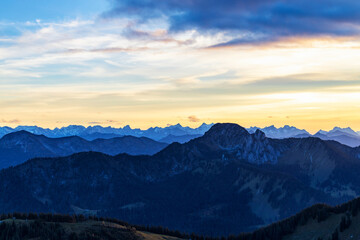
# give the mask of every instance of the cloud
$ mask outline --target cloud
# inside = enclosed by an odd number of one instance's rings
[[[200,119],[193,115],[191,116],[189,116],[188,119],[190,122],[200,122]]]
[[[19,124],[21,121],[17,119],[13,119],[9,120],[2,119],[1,121],[2,123],[13,124]]]
[[[140,51],[144,51],[149,49],[145,47],[139,48],[121,48],[116,47],[112,48],[106,48],[88,49],[90,50],[84,49],[69,49],[63,52],[71,54],[86,53],[118,53],[127,52]]]
[[[167,19],[169,23],[169,30],[174,32],[195,29],[205,32],[216,31],[229,31],[234,38],[228,42],[232,45],[237,44],[275,41],[282,37],[301,36],[357,36],[360,32],[360,2],[356,0],[319,0],[315,1],[309,0],[229,0],[225,1],[209,0],[199,0],[195,1],[181,0],[113,0],[114,5],[112,9],[104,14],[105,17],[132,17],[141,23],[156,19]],[[224,41],[223,45],[228,43]]]
[[[110,123],[111,124],[119,123],[119,121],[115,120],[113,120],[109,119],[111,120],[101,121],[92,121],[87,123],[91,125],[97,124],[95,125],[108,124]]]
[[[36,118],[38,123],[50,126],[79,123],[83,124],[92,121],[96,124],[121,126],[133,122],[136,126],[149,127],[152,122],[165,126],[167,122],[175,122],[174,116],[185,116],[185,121],[196,121],[197,117],[187,118],[192,113],[215,122],[224,121],[235,121],[239,118],[254,120],[264,119],[268,121],[267,116],[274,116],[273,120],[277,122],[284,115],[282,111],[296,120],[299,115],[294,111],[301,107],[305,109],[303,116],[315,116],[309,107],[316,107],[331,111],[337,116],[337,111],[349,105],[347,113],[340,115],[342,119],[353,119],[359,122],[358,111],[354,111],[360,95],[359,65],[356,60],[360,53],[360,41],[350,37],[285,37],[280,34],[271,35],[263,27],[244,30],[236,26],[217,27],[209,21],[209,25],[196,23],[176,29],[171,15],[160,15],[164,24],[153,24],[159,22],[148,17],[143,21],[133,13],[132,18],[119,18],[47,23],[43,22],[34,26],[25,26],[17,23],[10,28],[19,29],[19,35],[3,36],[10,41],[0,44],[0,107],[5,119],[21,119],[21,124],[29,124]],[[293,93],[315,92],[319,95],[298,95],[294,100]],[[339,107],[331,103],[325,107],[323,100],[337,100]],[[318,96],[312,104],[302,101],[307,97]],[[240,47],[206,48],[215,45],[228,46],[242,44]],[[213,15],[216,19],[227,18],[220,11]],[[256,46],[266,41],[276,41],[266,45]],[[118,119],[119,123],[108,122],[107,119]],[[216,2],[209,1],[211,8],[215,8]],[[246,38],[251,47],[244,46]],[[204,7],[204,12],[208,14],[210,10]],[[276,27],[269,23],[268,29]],[[191,1],[195,5],[202,1]],[[228,5],[227,1],[221,4]]]
[[[115,120],[106,120],[106,122],[111,123],[119,123],[119,121]]]
[[[87,123],[92,125],[93,124],[102,124],[102,122],[92,121],[93,122],[89,122]]]

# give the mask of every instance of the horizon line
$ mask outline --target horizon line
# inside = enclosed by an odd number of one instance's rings
[[[120,127],[118,127],[111,125],[103,126],[105,125],[97,124],[92,125],[72,124],[66,125],[50,128],[52,127],[43,127],[39,125],[18,125],[14,127],[11,127],[7,125],[0,125],[0,128],[10,128],[14,130],[17,128],[22,127],[34,127],[41,128],[41,129],[54,131],[56,129],[60,129],[67,128],[73,126],[88,128],[93,127],[109,128],[116,129],[123,129],[126,127],[130,127],[131,130],[137,130],[146,131],[153,128],[162,128],[162,129],[170,127],[179,125],[184,128],[189,127],[187,128],[196,129],[200,127],[205,124],[208,125],[214,125],[220,123],[229,123],[236,124],[248,130],[252,128],[257,128],[262,129],[271,127],[275,127],[277,129],[281,129],[286,127],[295,128],[299,130],[303,130],[307,132],[312,135],[316,134],[320,131],[328,131],[326,132],[336,129],[334,128],[346,129],[350,129],[357,133],[360,132],[354,129],[349,126],[345,127],[340,127],[336,125],[334,125],[334,127],[327,129],[320,129],[316,131],[310,131],[305,128],[299,128],[294,125],[291,125],[287,124],[281,125],[277,124],[277,125],[273,124],[261,127],[255,125],[247,127],[244,127],[244,125],[234,122],[215,122],[210,123],[202,122],[196,127],[192,127],[188,125],[182,125],[181,123],[173,124],[168,124],[165,126],[153,126],[146,128],[139,128],[141,127],[136,128],[132,128],[130,124],[127,124]]]

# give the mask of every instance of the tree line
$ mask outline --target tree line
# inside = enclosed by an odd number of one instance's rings
[[[45,236],[51,236],[51,238],[44,238],[58,240],[57,236],[61,235],[61,230],[58,223],[77,223],[89,220],[113,223],[124,226],[130,231],[136,231],[136,230],[176,237],[184,239],[201,240],[280,240],[285,236],[294,233],[297,227],[304,225],[311,219],[321,222],[324,221],[333,214],[344,214],[340,221],[339,225],[331,235],[331,240],[339,240],[339,232],[343,232],[350,227],[352,217],[358,216],[360,205],[360,197],[347,203],[334,207],[323,204],[318,204],[304,210],[293,216],[265,227],[259,229],[251,233],[242,233],[238,235],[232,235],[225,237],[213,237],[198,235],[194,233],[190,234],[181,232],[176,230],[171,230],[165,227],[159,226],[151,226],[135,225],[113,218],[108,218],[93,216],[61,214],[41,213],[23,213],[1,214],[0,220],[10,219],[33,220],[30,224],[28,229],[19,229],[13,232],[24,232],[33,235],[40,232]],[[17,235],[12,238],[3,238],[3,236],[9,237],[16,226],[13,224],[6,224],[2,223],[0,226],[0,240],[5,239],[17,239]],[[42,221],[52,223],[48,229],[44,229],[38,224]],[[77,238],[73,236],[72,240]]]

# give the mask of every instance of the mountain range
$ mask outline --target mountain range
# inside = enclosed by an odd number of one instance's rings
[[[51,129],[34,126],[19,126],[15,128],[5,127],[0,127],[0,137],[1,137],[7,134],[23,130],[34,134],[43,135],[51,138],[55,138],[73,136],[78,136],[90,141],[100,138],[105,139],[109,139],[117,137],[125,136],[146,137],[161,142],[170,144],[174,142],[184,143],[201,136],[214,125],[204,123],[197,128],[184,127],[179,124],[175,125],[171,125],[163,128],[159,127],[155,127],[145,130],[137,129],[133,129],[128,125],[122,128],[118,128],[97,126],[92,126],[86,127],[78,125],[71,125],[66,127]],[[326,140],[334,140],[346,145],[353,147],[360,146],[360,133],[354,131],[350,128],[342,128],[336,127],[329,131],[325,131],[321,130],[313,135],[303,129],[299,129],[295,127],[286,125],[277,129],[274,125],[263,128],[255,127],[251,127],[247,129],[249,133],[253,133],[258,129],[265,133],[267,137],[276,139],[316,137]]]
[[[268,138],[262,131],[258,130],[251,134],[244,128],[235,124],[216,124],[202,136],[183,144],[173,143],[151,156],[132,156],[125,154],[113,156],[94,152],[78,153],[70,156],[57,158],[35,158],[18,166],[0,171],[0,211],[5,212],[13,211],[22,212],[56,212],[67,213],[90,212],[103,216],[117,217],[135,224],[149,224],[158,225],[187,232],[194,232],[217,236],[254,230],[264,225],[290,216],[307,207],[320,202],[331,204],[338,204],[358,196],[360,192],[360,148],[352,148],[333,141],[325,141],[315,137],[279,139]]]
[[[36,126],[19,126],[15,128],[5,127],[0,127],[0,137],[10,133],[24,130],[31,133],[39,135],[43,135],[51,138],[55,138],[73,136],[78,136],[88,140],[93,140],[99,138],[105,138],[107,139],[121,136],[125,136],[146,137],[158,141],[165,138],[170,138],[174,141],[178,141],[176,137],[179,137],[181,143],[183,138],[187,139],[192,136],[194,138],[198,136],[203,134],[210,129],[213,124],[208,124],[204,123],[197,128],[184,127],[179,124],[166,127],[162,128],[160,127],[153,127],[146,130],[137,129],[133,129],[128,125],[122,128],[118,128],[97,126],[92,126],[86,127],[78,125],[71,125],[67,127],[57,128],[53,129],[43,128]],[[168,139],[165,141],[169,141]]]
[[[159,127],[155,127],[145,130],[137,129],[133,129],[128,125],[122,128],[118,128],[97,126],[92,126],[86,127],[78,125],[71,125],[66,127],[51,129],[34,126],[19,126],[15,128],[5,127],[0,127],[0,137],[1,137],[7,134],[23,130],[34,134],[43,135],[51,138],[55,138],[71,136],[78,136],[87,140],[90,141],[101,138],[104,139],[109,139],[124,136],[146,137],[157,141],[169,144],[175,142],[184,143],[201,136],[214,125],[204,123],[197,128],[184,127],[179,124],[175,125],[171,125],[163,128]],[[317,137],[326,140],[334,140],[346,145],[353,147],[360,146],[360,133],[355,131],[350,128],[342,128],[336,127],[329,131],[320,130],[315,134],[313,135],[303,129],[299,129],[295,127],[286,125],[277,129],[274,125],[263,128],[255,127],[251,127],[247,129],[249,133],[253,133],[258,129],[265,133],[267,137],[276,139],[295,138]]]
[[[270,138],[282,139],[300,136],[306,136],[308,137],[312,135],[304,129],[299,129],[295,127],[286,125],[284,127],[276,128],[274,125],[263,128],[255,127],[251,127],[247,129],[249,133],[253,133],[257,130],[260,130],[265,133],[266,136]]]
[[[291,126],[285,125],[284,127],[276,128],[275,126],[271,126],[263,128],[253,127],[248,128],[249,133],[253,133],[258,129],[264,132],[267,137],[272,138],[278,139],[293,138],[298,138],[317,137],[324,140],[333,140],[348,146],[355,147],[360,146],[360,136],[359,132],[356,132],[350,128],[345,128],[335,127],[329,131],[320,130],[316,134],[312,135],[304,129],[300,129]]]
[[[19,131],[17,132],[9,133],[0,139],[0,169],[20,164],[32,158],[39,157],[52,157],[67,156],[76,153],[82,152],[95,151],[112,155],[116,155],[122,153],[126,153],[132,155],[151,155],[157,153],[169,144],[155,141],[149,138],[141,137],[126,136],[108,139],[98,139],[91,141],[86,140],[77,136],[57,138],[49,138],[43,135],[37,135],[24,131]]]

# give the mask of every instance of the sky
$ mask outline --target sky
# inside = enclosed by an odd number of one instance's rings
[[[245,127],[256,126],[262,127],[272,125],[278,126],[291,125],[314,132],[320,129],[327,130],[337,126],[360,130],[360,2],[356,0],[228,0],[224,1],[206,0],[37,0],[1,0],[0,7],[0,126],[34,125],[53,128],[72,124],[113,126],[118,127],[128,125],[143,128],[180,123],[194,128],[202,123],[233,122]]]

